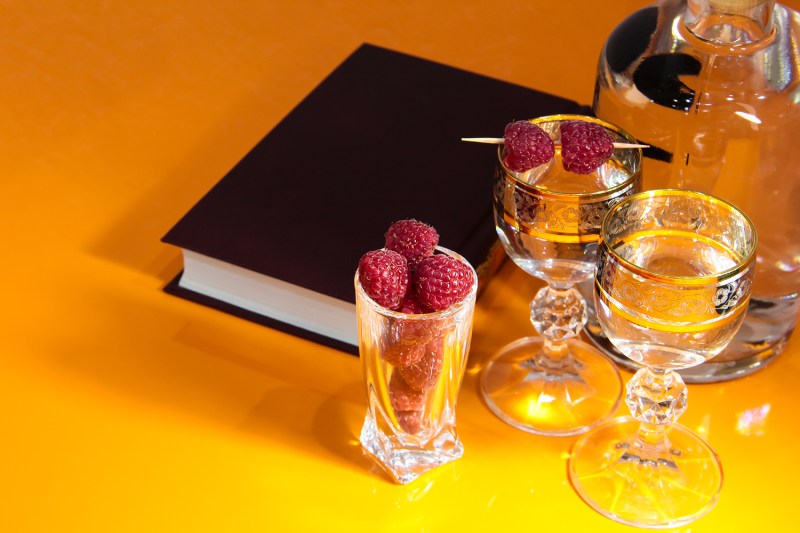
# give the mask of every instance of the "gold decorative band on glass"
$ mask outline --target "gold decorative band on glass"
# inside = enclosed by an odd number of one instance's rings
[[[641,186],[641,152],[637,149],[615,149],[610,159],[589,179],[585,176],[566,171],[562,168],[559,124],[564,121],[577,120],[592,122],[602,125],[612,135],[614,142],[635,143],[635,139],[619,128],[592,117],[572,115],[556,115],[530,120],[546,131],[556,143],[555,156],[550,162],[525,172],[518,172],[508,169],[503,162],[503,146],[498,147],[498,161],[495,171],[493,193],[496,212],[510,225],[515,227],[522,233],[553,242],[570,243],[597,242],[601,224],[609,209],[627,195],[639,191]]]
[[[636,325],[655,330],[679,332],[696,332],[719,328],[721,322],[736,322],[746,310],[753,275],[757,237],[752,225],[743,213],[727,202],[712,196],[691,191],[675,190],[655,190],[630,196],[612,208],[603,225],[600,238],[598,267],[595,278],[597,298],[614,311]]]

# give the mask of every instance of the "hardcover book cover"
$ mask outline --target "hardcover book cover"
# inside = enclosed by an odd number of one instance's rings
[[[344,318],[345,332],[315,325],[316,305],[287,314],[227,298],[214,291],[204,294],[181,279],[186,269],[164,290],[200,303],[352,353],[357,353],[353,276],[362,253],[383,246],[384,231],[397,219],[415,218],[434,226],[440,233],[440,244],[464,255],[476,268],[485,263],[496,240],[491,203],[491,187],[496,147],[462,142],[461,136],[501,136],[507,122],[549,114],[585,112],[576,102],[438,63],[368,44],[361,45],[255,146],[163,237],[163,241],[225,266],[230,265],[247,276],[251,272],[332,302],[341,302],[353,315]],[[274,293],[271,301],[278,310],[289,293]]]

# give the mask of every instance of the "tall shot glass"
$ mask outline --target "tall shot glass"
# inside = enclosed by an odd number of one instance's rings
[[[463,454],[463,446],[456,431],[456,401],[465,370],[470,343],[478,279],[473,270],[473,284],[466,298],[445,310],[424,314],[408,314],[390,310],[379,305],[367,295],[355,275],[356,304],[358,327],[359,350],[366,386],[368,408],[360,437],[363,449],[396,481],[405,485],[429,470],[457,459]],[[437,253],[446,254],[473,268],[461,255],[442,247],[437,247]]]

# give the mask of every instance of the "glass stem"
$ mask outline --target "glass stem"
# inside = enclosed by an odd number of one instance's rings
[[[641,462],[663,464],[674,467],[674,459],[671,455],[670,444],[667,433],[668,427],[676,421],[687,408],[687,388],[680,375],[673,371],[655,368],[643,368],[638,371],[627,384],[626,402],[632,414],[641,424],[628,452],[630,461],[634,458]]]
[[[572,285],[562,286],[548,285],[538,291],[530,306],[530,320],[544,340],[543,349],[537,356],[536,366],[554,371],[572,369],[576,363],[570,354],[567,344],[568,340],[577,336],[580,332],[587,320],[586,304],[584,298]]]

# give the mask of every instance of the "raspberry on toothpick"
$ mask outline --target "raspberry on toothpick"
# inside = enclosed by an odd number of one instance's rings
[[[504,163],[510,170],[523,172],[536,167],[552,159],[554,155],[554,142],[542,128],[528,121],[516,121],[507,125],[504,132],[504,142],[505,150]]]
[[[516,172],[526,172],[552,159],[555,152],[548,147],[562,145],[562,161],[566,170],[581,174],[591,173],[610,157],[615,148],[646,148],[650,145],[614,142],[603,128],[593,122],[576,120],[565,123],[579,125],[567,127],[566,146],[567,159],[564,159],[565,141],[563,128],[561,132],[561,143],[555,143],[544,130],[528,121],[511,122],[506,126],[503,138],[485,137],[477,137],[461,138],[462,141],[505,145],[504,165],[510,170]],[[602,130],[602,134],[598,133],[597,129]],[[542,136],[548,137],[546,141]]]
[[[578,174],[590,174],[610,158],[614,149],[613,139],[606,129],[595,123],[575,120],[561,123],[559,127],[561,136],[561,153],[563,167],[568,171]]]

